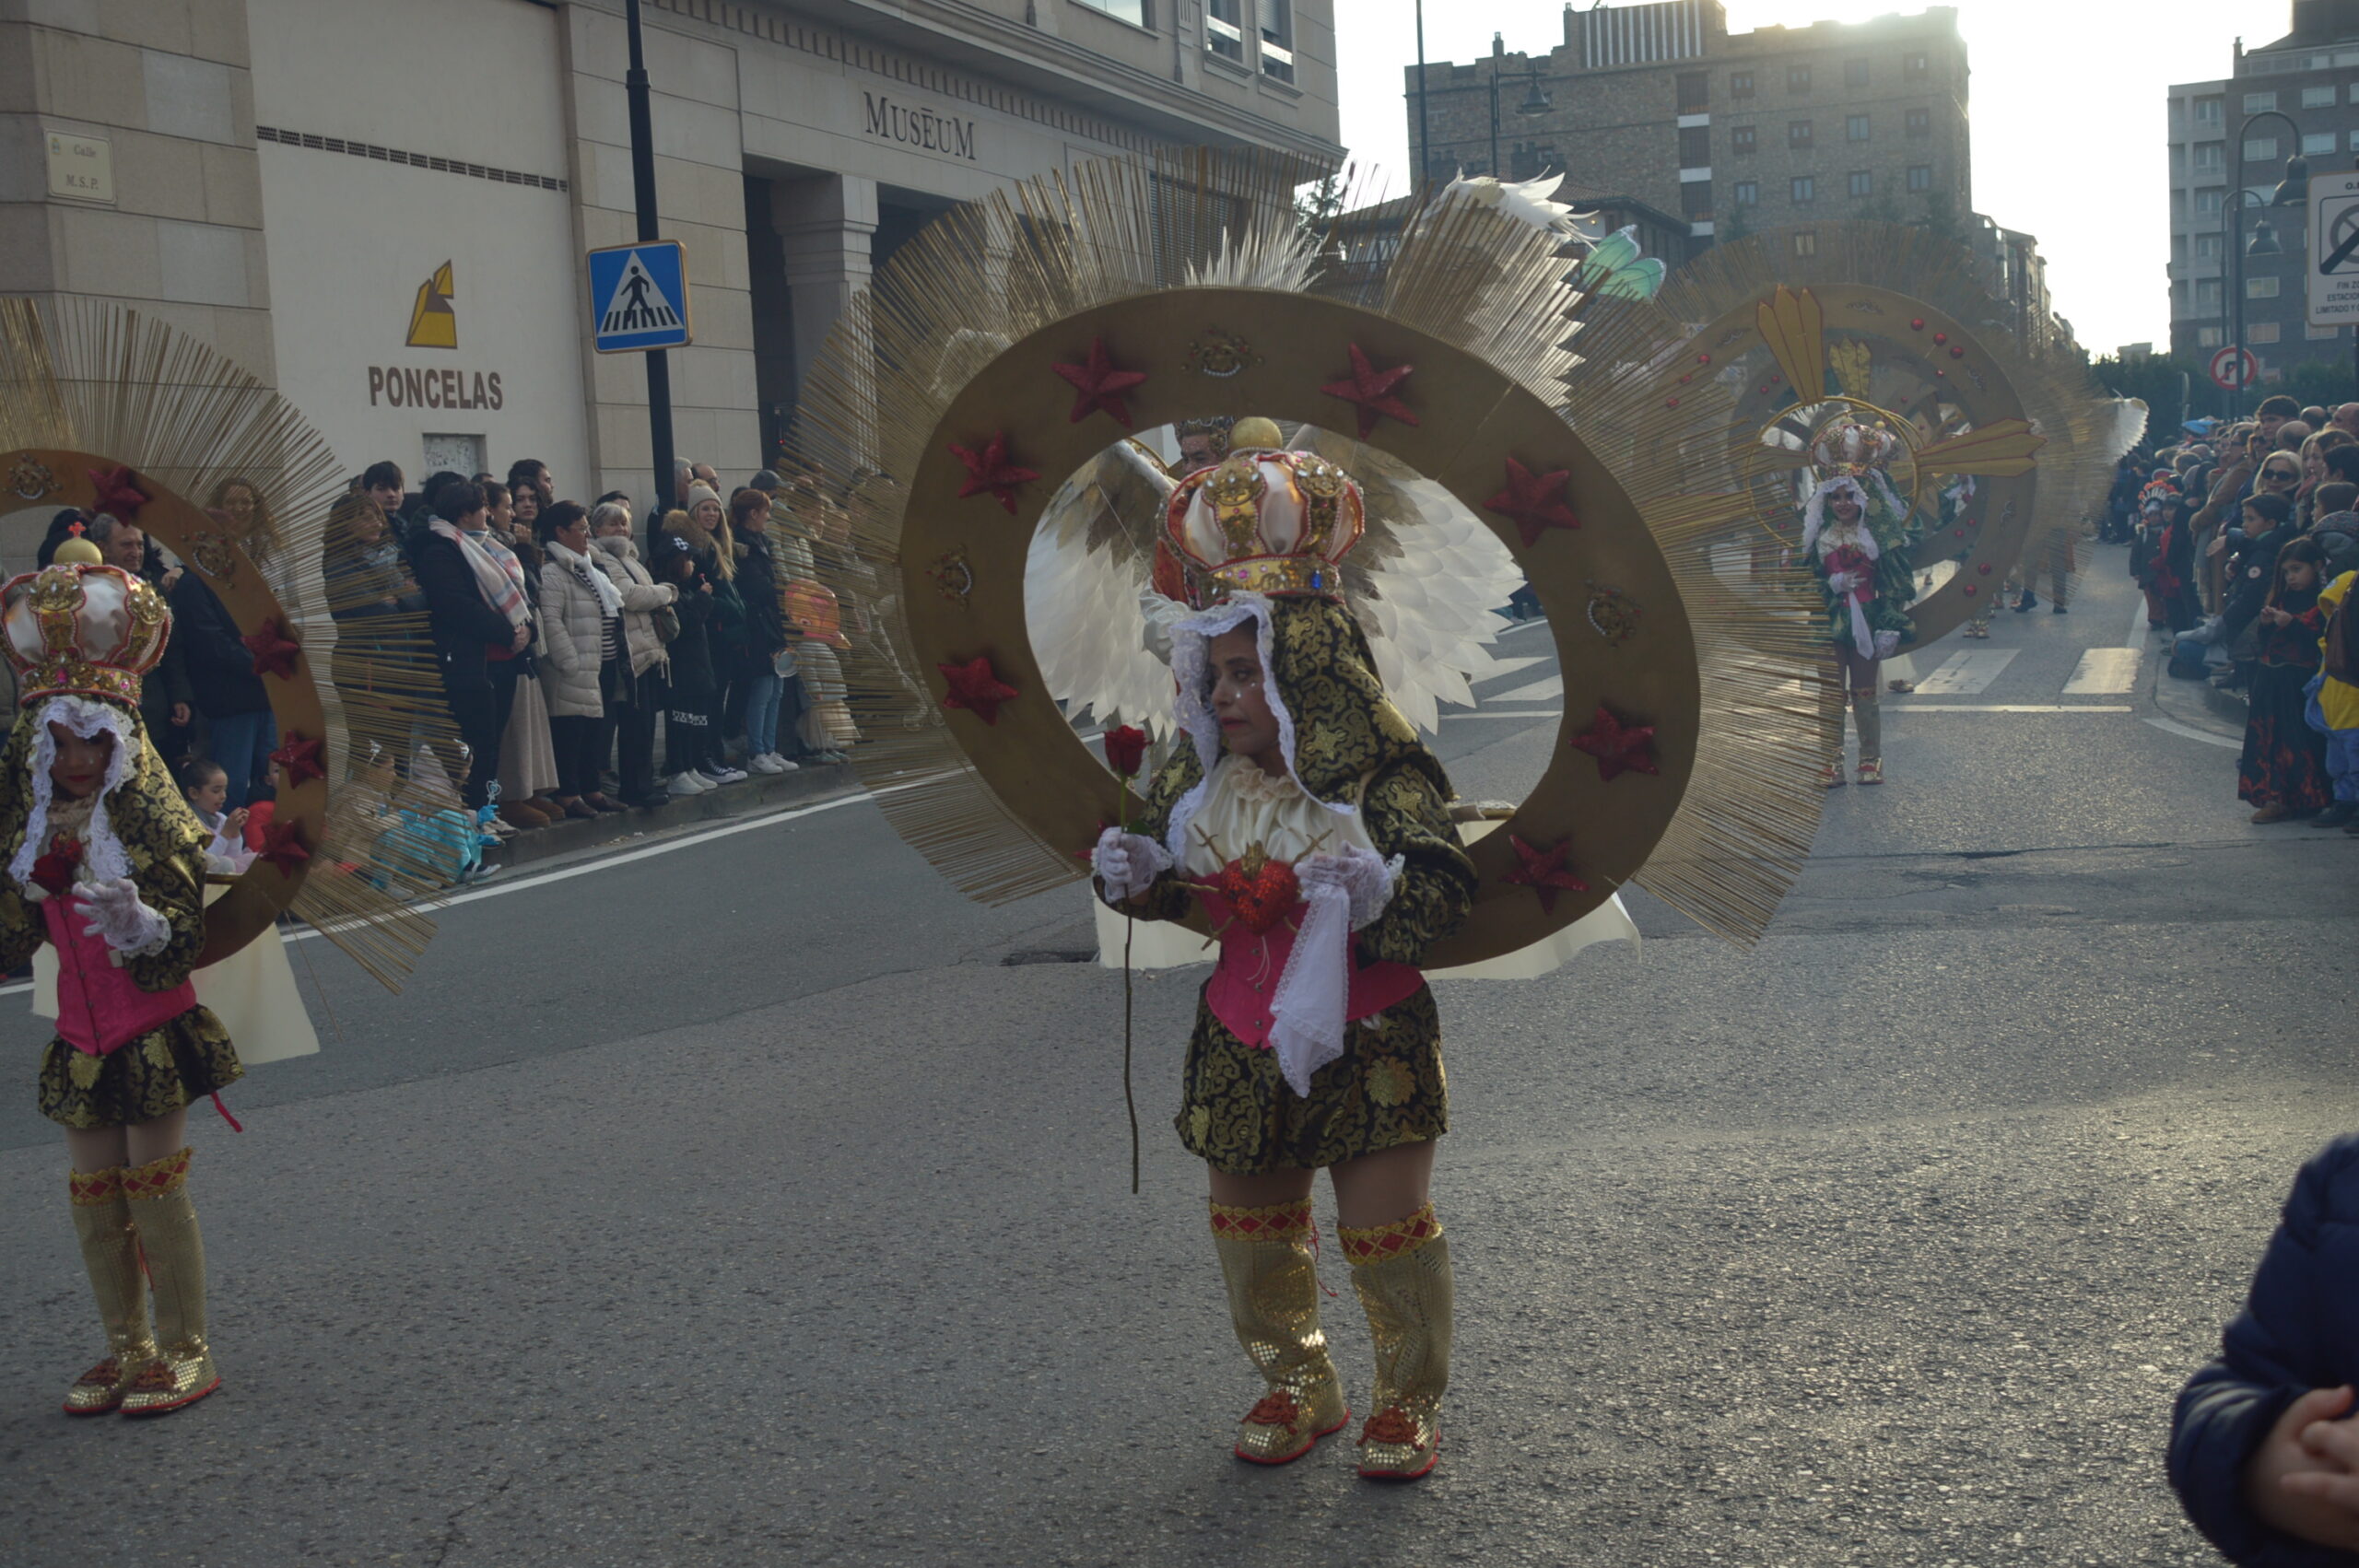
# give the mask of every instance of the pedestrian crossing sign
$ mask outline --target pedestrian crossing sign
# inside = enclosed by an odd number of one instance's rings
[[[651,240],[590,251],[588,259],[594,348],[600,353],[639,352],[683,346],[692,342],[684,251],[679,241]]]

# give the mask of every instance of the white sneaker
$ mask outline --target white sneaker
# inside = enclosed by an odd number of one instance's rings
[[[710,791],[715,786],[692,771],[686,771],[668,781],[666,788],[668,792],[676,796],[692,796]]]
[[[771,765],[770,772],[781,774],[799,770],[799,764],[774,752],[767,755],[767,759]]]
[[[746,765],[750,771],[766,775],[775,774],[783,770],[775,765],[774,760],[768,753],[749,758]]]

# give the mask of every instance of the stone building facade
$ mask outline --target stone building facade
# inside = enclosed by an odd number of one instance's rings
[[[635,240],[622,0],[0,0],[0,292],[129,303],[215,345],[285,391],[350,468],[390,457],[416,475],[543,458],[569,495],[652,491],[641,361],[592,352],[583,250]],[[662,234],[687,246],[696,342],[672,357],[677,450],[739,476],[764,463],[792,411],[797,382],[846,302],[896,247],[952,205],[1092,158],[1209,142],[1339,162],[1332,0],[644,0]]]
[[[2288,369],[2308,361],[2346,364],[2353,358],[2352,329],[2306,325],[2306,207],[2271,205],[2293,155],[2304,156],[2315,170],[2345,170],[2359,152],[2359,5],[2348,0],[2296,0],[2288,35],[2258,49],[2236,48],[2229,78],[2171,86],[2167,101],[2172,351],[2207,358],[2231,339],[2236,326],[2233,294],[2238,267],[2230,245],[2248,248],[2264,223],[2279,254],[2243,256],[2243,345],[2259,359],[2261,386],[2280,381]]]
[[[1802,244],[1811,222],[1867,216],[1954,227],[1963,240],[1973,199],[1967,120],[1969,68],[1954,6],[1933,6],[1918,15],[1730,34],[1720,0],[1662,0],[1660,4],[1565,7],[1562,40],[1541,55],[1508,52],[1497,38],[1491,55],[1470,64],[1428,64],[1424,81],[1431,143],[1419,160],[1429,178],[1445,180],[1460,169],[1521,179],[1549,169],[1568,170],[1573,184],[1614,192],[1683,218],[1695,243],[1765,228],[1800,226]],[[1412,65],[1404,82],[1411,146],[1418,145],[1418,75]]]

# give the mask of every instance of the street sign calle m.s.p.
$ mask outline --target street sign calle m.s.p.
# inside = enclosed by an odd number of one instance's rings
[[[2249,350],[2235,345],[2228,345],[2218,350],[2210,361],[2209,373],[2215,384],[2224,389],[2233,391],[2250,384],[2259,375],[2258,358]]]
[[[2334,327],[2359,322],[2359,173],[2313,173],[2309,179],[2309,240],[2307,247],[2307,323],[2314,327]]]
[[[590,251],[587,255],[593,345],[599,353],[640,352],[684,346],[693,341],[684,251],[679,241],[651,240]]]

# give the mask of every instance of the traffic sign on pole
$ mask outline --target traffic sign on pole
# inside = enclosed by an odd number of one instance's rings
[[[2250,351],[2236,345],[2230,345],[2216,351],[2210,363],[2210,378],[2222,389],[2232,391],[2249,385],[2258,377],[2259,369],[2258,359]]]
[[[679,241],[651,240],[590,251],[588,256],[594,347],[601,353],[649,351],[684,346],[692,341],[684,252]]]
[[[2306,299],[2308,325],[2315,327],[2334,327],[2359,322],[2359,173],[2313,173],[2309,180],[2309,233]]]

